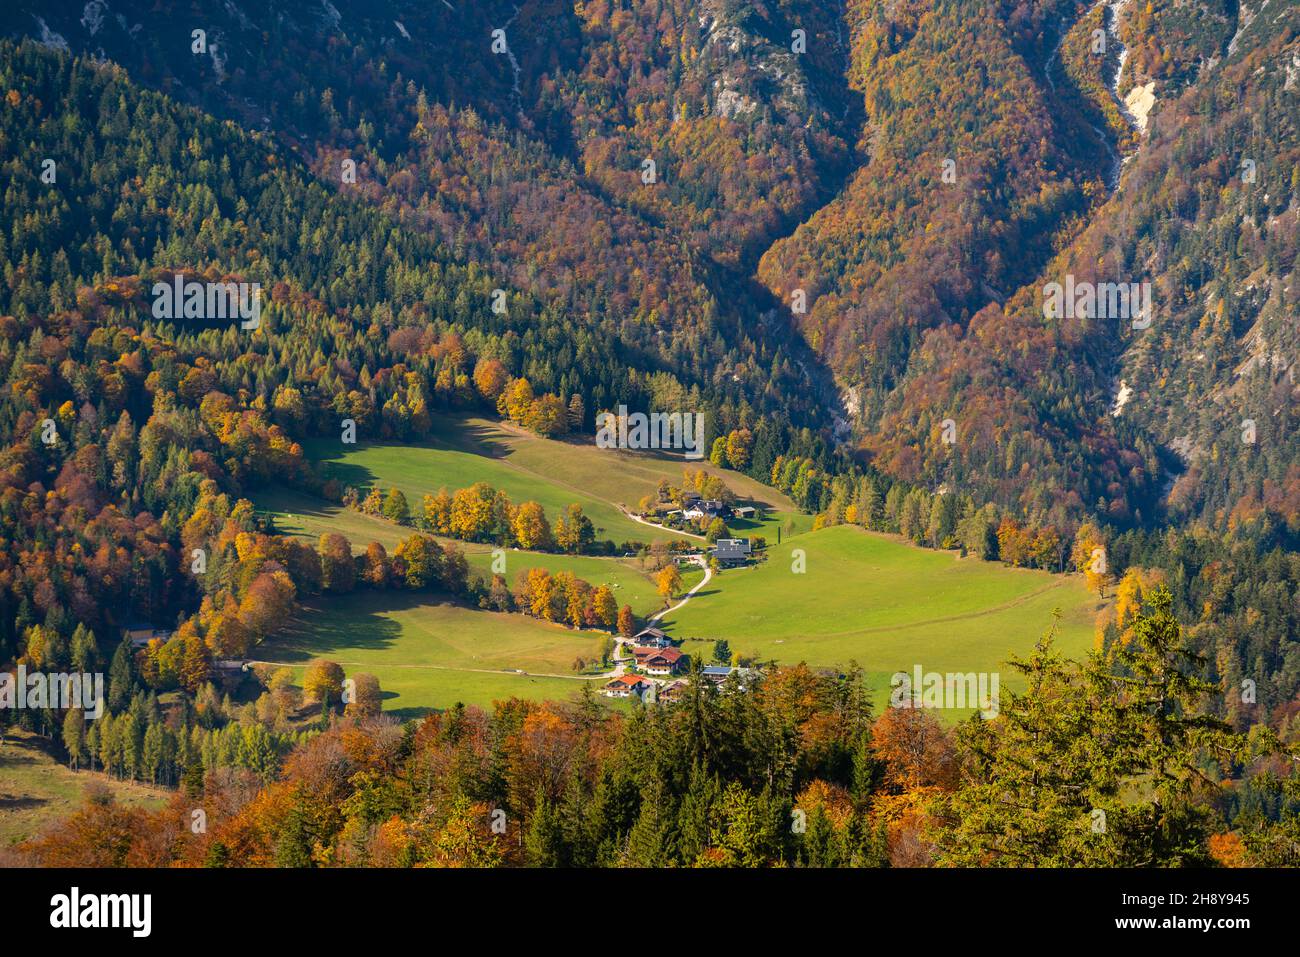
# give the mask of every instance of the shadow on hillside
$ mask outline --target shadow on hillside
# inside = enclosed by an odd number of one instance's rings
[[[376,485],[377,477],[369,468],[359,464],[332,459],[323,459],[326,477],[337,481],[343,485],[358,488],[368,488]]]
[[[508,458],[516,449],[502,438],[500,427],[489,423],[478,423],[446,417],[439,419],[445,430],[439,436],[440,443],[457,450],[501,459]],[[619,454],[635,461],[642,461],[678,467],[685,466],[703,467],[709,464],[706,460],[690,460],[681,455],[654,449],[620,449]],[[578,448],[595,448],[595,434],[583,432],[563,434],[547,437],[546,442]]]
[[[9,797],[0,795],[0,812],[27,810],[38,808],[50,803],[50,799],[27,796]]]
[[[446,419],[449,428],[455,430],[454,437],[445,432],[440,437],[448,447],[464,452],[497,459],[506,459],[515,451],[501,436],[500,431],[485,423],[473,423],[467,420]]]
[[[719,593],[721,589],[714,587],[708,587],[695,592],[691,597],[691,601],[708,597]],[[681,601],[681,596],[675,601]]]
[[[260,658],[302,664],[316,657],[327,657],[343,649],[386,650],[392,647],[401,634],[401,625],[384,615],[390,612],[407,610],[428,603],[433,596],[400,591],[362,591],[344,595],[331,596],[304,606],[301,614],[284,635],[258,648],[255,653]]]
[[[281,486],[271,486],[261,498],[265,508],[295,516],[299,515],[327,520],[336,517],[342,506],[303,492]]]
[[[13,782],[12,776],[21,768],[37,767],[38,763],[37,754],[53,758],[53,744],[33,735],[18,736],[11,733],[4,736],[4,743],[0,747],[0,786]],[[23,794],[11,794],[0,791],[0,812],[27,810],[50,803],[50,799]]]
[[[41,755],[56,760],[60,757],[58,749],[52,740],[29,732],[20,731],[16,733],[8,732],[3,735],[3,745],[0,749],[0,770],[7,766],[28,765],[37,763],[36,755]]]
[[[450,709],[442,709],[430,707],[409,707],[387,710],[384,711],[384,717],[394,717],[401,721],[415,720]]]

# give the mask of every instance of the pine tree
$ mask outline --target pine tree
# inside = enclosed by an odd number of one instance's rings
[[[567,849],[564,843],[560,819],[550,800],[539,785],[533,811],[530,817],[524,841],[525,860],[529,866],[554,868],[567,866]]]
[[[1196,800],[1201,793],[1217,791],[1217,784],[1203,768],[1231,760],[1244,744],[1226,724],[1204,710],[1210,697],[1220,689],[1197,675],[1205,669],[1206,659],[1190,649],[1172,609],[1173,596],[1163,584],[1149,595],[1149,611],[1136,617],[1130,640],[1119,642],[1109,655],[1095,654],[1088,669],[1096,685],[1108,686],[1112,707],[1100,712],[1111,719],[1097,729],[1099,739],[1124,756],[1124,771],[1144,782],[1144,800],[1124,802],[1118,810],[1124,843],[1122,863],[1127,866],[1204,866],[1211,863],[1206,844],[1211,829],[1208,809]]]
[[[1054,625],[1025,660],[1011,659],[1011,667],[1024,676],[1027,689],[1023,694],[1001,688],[998,722],[989,722],[974,714],[958,731],[958,743],[965,755],[967,772],[957,791],[943,803],[943,817],[949,822],[938,845],[940,862],[957,866],[1046,866],[1072,863],[1089,837],[1092,810],[1097,807],[1099,796],[1114,798],[1118,782],[1113,773],[1105,783],[1097,782],[1079,745],[1090,730],[1089,703],[1082,700],[1082,680],[1077,669],[1054,649]]]
[[[130,642],[124,638],[115,651],[109,670],[108,705],[110,711],[116,713],[124,709],[129,702],[134,683],[134,672]]]
[[[643,788],[640,813],[629,835],[624,858],[627,865],[639,867],[663,867],[672,865],[677,859],[677,809],[676,804],[661,775],[652,774]]]
[[[1002,688],[999,721],[987,723],[975,715],[959,733],[967,770],[962,783],[943,808],[947,826],[940,841],[940,862],[962,866],[1183,866],[1208,864],[1209,811],[1200,797],[1214,787],[1202,766],[1233,757],[1243,744],[1226,725],[1203,710],[1214,686],[1196,675],[1205,662],[1188,648],[1172,609],[1172,595],[1162,586],[1151,594],[1149,610],[1135,617],[1131,639],[1109,652],[1093,654],[1082,668],[1064,660],[1053,648],[1050,631],[1027,661],[1013,660],[1012,666],[1025,676],[1028,687],[1024,695]]]
[[[711,825],[716,813],[716,807],[720,798],[720,788],[716,778],[705,772],[701,764],[697,763],[692,766],[679,817],[680,840],[680,852],[684,863],[694,863],[710,844]]]
[[[311,854],[311,836],[307,821],[307,813],[302,795],[298,795],[296,799],[290,802],[287,816],[277,835],[274,853],[275,866],[289,868],[306,868],[314,866]]]
[[[83,673],[92,673],[98,670],[99,657],[97,644],[94,633],[83,624],[79,623],[73,633],[70,650],[72,671]]]

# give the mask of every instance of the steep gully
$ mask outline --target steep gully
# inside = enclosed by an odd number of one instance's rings
[[[1106,32],[1106,42],[1109,48],[1115,51],[1116,66],[1112,75],[1106,78],[1106,86],[1120,114],[1131,127],[1138,129],[1139,125],[1119,92],[1119,84],[1129,52],[1118,33],[1119,16],[1131,0],[1101,0],[1098,4],[1083,14],[1080,20],[1088,16],[1099,7],[1103,10],[1103,26]],[[1089,124],[1106,150],[1109,162],[1106,178],[1107,187],[1112,193],[1118,190],[1123,166],[1131,157],[1121,156],[1109,132],[1093,124]],[[1072,26],[1062,17],[1058,24],[1058,34],[1056,42],[1043,67],[1044,77],[1054,98],[1058,93],[1053,75],[1062,46]]]
[[[1101,7],[1108,53],[1114,57],[1114,70],[1103,78],[1106,88],[1121,116],[1130,127],[1141,132],[1141,126],[1120,94],[1120,81],[1130,52],[1119,36],[1119,18],[1132,0],[1100,0],[1074,21],[1060,20],[1056,41],[1042,69],[1053,99],[1058,96],[1054,75],[1063,42],[1074,23]],[[757,264],[763,253],[762,249],[753,255],[745,257],[740,269],[746,299],[756,308],[752,311],[768,319],[781,313],[782,305],[756,280]],[[1106,152],[1107,166],[1104,177],[1108,191],[1113,194],[1119,190],[1123,167],[1133,155],[1122,156],[1112,131],[1089,123]],[[809,355],[807,349],[800,349],[794,354],[805,374],[823,390],[829,388],[839,393],[834,377],[820,359]],[[823,194],[821,202],[827,202],[838,194],[856,172],[855,165],[850,162]],[[838,439],[847,439],[852,429],[843,411],[836,405],[828,405],[834,417],[834,430]],[[854,113],[861,110],[861,104],[854,101],[851,90],[846,87],[844,94],[845,107],[841,122],[846,129],[854,125]],[[772,238],[768,249],[793,233],[815,210],[810,208],[797,215],[782,234]],[[846,80],[851,66],[851,49],[838,29],[834,41],[844,52]],[[841,2],[841,16],[836,23],[838,28],[847,21],[847,6]],[[793,329],[795,342],[803,343],[802,335]]]

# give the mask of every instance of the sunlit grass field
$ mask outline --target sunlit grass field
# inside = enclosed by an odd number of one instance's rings
[[[1099,602],[1078,577],[1019,569],[912,546],[891,537],[868,533],[853,526],[837,526],[808,534],[768,550],[767,560],[753,567],[723,571],[685,607],[664,617],[664,627],[675,637],[702,639],[685,643],[684,650],[707,653],[714,639],[726,638],[732,650],[791,665],[800,661],[819,667],[837,667],[855,661],[871,674],[873,688],[885,688],[891,674],[921,665],[927,672],[1000,672],[1004,684],[1017,685],[1004,663],[1010,654],[1025,655],[1053,622],[1053,609],[1062,609],[1055,642],[1064,653],[1078,658],[1090,649]],[[805,572],[794,572],[800,549]]]
[[[363,671],[376,675],[385,694],[384,709],[407,717],[460,703],[490,706],[493,700],[515,697],[562,700],[579,691],[582,680],[572,666],[576,658],[596,659],[605,636],[595,631],[575,631],[517,614],[497,614],[403,592],[358,591],[349,595],[312,600],[287,632],[253,650],[254,659],[292,665],[300,682],[303,666],[315,656],[337,661],[348,675]]]

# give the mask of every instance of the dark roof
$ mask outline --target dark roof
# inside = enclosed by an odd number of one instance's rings
[[[726,557],[738,557],[750,554],[752,546],[749,539],[720,539],[715,542],[715,555]]]

